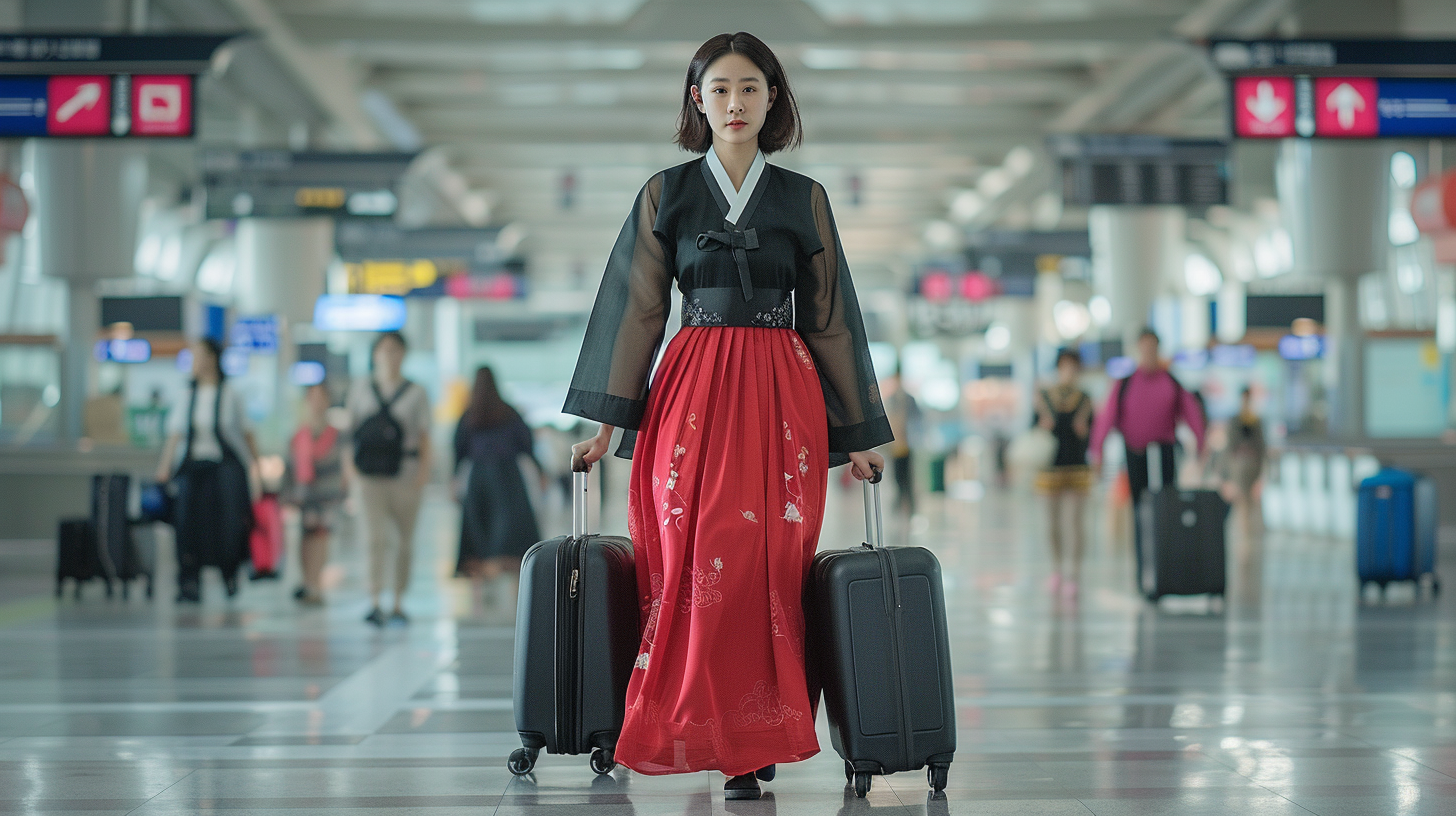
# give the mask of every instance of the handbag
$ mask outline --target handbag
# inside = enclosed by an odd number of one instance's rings
[[[155,522],[173,523],[175,508],[175,488],[172,482],[167,483],[149,483],[142,487],[140,499],[140,521]]]

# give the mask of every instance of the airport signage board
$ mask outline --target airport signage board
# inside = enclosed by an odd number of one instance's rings
[[[200,157],[205,193],[206,218],[225,219],[252,217],[291,218],[321,216],[367,218],[390,218],[398,208],[398,182],[415,157],[414,153],[293,152],[284,150],[211,150]]]
[[[350,294],[346,295],[322,295],[316,303],[313,325],[315,329],[323,331],[394,331],[403,328],[406,320],[406,307],[403,298],[387,295]]]
[[[0,74],[125,74],[144,73],[200,74],[209,69],[215,54],[222,45],[243,34],[236,33],[197,35],[126,35],[79,33],[15,33],[0,36]]]
[[[1236,138],[1281,138],[1302,137],[1355,139],[1417,137],[1456,137],[1456,78],[1433,79],[1315,76],[1242,76],[1232,79],[1231,118]]]
[[[98,340],[94,347],[94,358],[100,362],[112,362],[133,364],[146,362],[150,360],[152,355],[152,346],[148,340],[140,338]]]
[[[1063,197],[1066,204],[1078,206],[1105,205],[1160,205],[1209,206],[1227,203],[1227,143],[1215,140],[1179,140],[1159,136],[1101,134],[1097,135],[1059,135],[1048,138],[1048,148],[1061,159]]]
[[[0,76],[0,137],[189,137],[195,134],[195,78],[185,74],[145,75],[66,74],[49,76]]]
[[[500,229],[463,227],[423,228],[402,228],[389,221],[375,220],[339,221],[335,227],[335,244],[341,259],[347,262],[358,262],[381,259],[427,259],[439,262],[454,261],[474,270],[485,271],[493,270],[506,259],[499,246]]]
[[[230,332],[229,347],[243,348],[253,353],[276,353],[279,347],[279,325],[278,316],[271,315],[241,316],[235,319]]]
[[[1376,76],[1415,76],[1456,75],[1456,41],[1424,40],[1333,40],[1303,39],[1298,40],[1215,40],[1210,45],[1210,55],[1215,66],[1229,74],[1283,74],[1328,75],[1349,74]]]

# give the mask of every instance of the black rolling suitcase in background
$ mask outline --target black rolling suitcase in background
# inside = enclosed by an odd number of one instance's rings
[[[805,607],[812,647],[810,669],[821,683],[833,746],[845,762],[845,772],[860,798],[869,792],[873,775],[925,769],[933,790],[944,790],[956,746],[956,716],[942,580],[938,559],[927,549],[915,547],[884,548],[877,477],[871,501],[869,482],[865,484],[867,534],[875,541],[852,549],[819,552],[812,563]]]
[[[62,596],[64,580],[74,580],[74,596],[80,598],[82,583],[98,577],[106,578],[91,519],[87,518],[61,519],[58,526],[57,548],[56,597]],[[109,578],[107,584],[109,594],[111,590]]]
[[[629,539],[587,534],[586,465],[574,461],[573,534],[540,542],[529,548],[522,561],[516,628],[514,676],[514,705],[517,728],[524,746],[511,754],[507,766],[516,776],[530,773],[542,748],[552,754],[574,755],[591,752],[591,769],[602,775],[615,768],[614,752],[624,719],[627,687],[641,640],[634,559]]]
[[[131,490],[131,477],[126,474],[99,474],[92,477],[91,506],[93,527],[110,597],[112,581],[120,582],[123,600],[129,596],[130,581],[147,579],[149,598],[151,594],[151,567],[137,551],[128,510]]]
[[[1135,522],[1138,526],[1142,569],[1138,578],[1140,592],[1154,604],[1164,595],[1208,595],[1222,599],[1226,591],[1226,552],[1225,527],[1230,505],[1214,490],[1184,490],[1161,484],[1161,467],[1154,467],[1155,458],[1149,452],[1149,479],[1153,479],[1155,473],[1160,485],[1151,487],[1138,506]]]

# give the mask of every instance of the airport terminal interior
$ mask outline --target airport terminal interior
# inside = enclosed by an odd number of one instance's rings
[[[0,0],[0,814],[554,816],[691,814],[1432,816],[1456,814],[1456,599],[1456,331],[1456,2],[1415,0]],[[572,448],[606,455],[575,477]],[[798,112],[802,145],[776,130]]]

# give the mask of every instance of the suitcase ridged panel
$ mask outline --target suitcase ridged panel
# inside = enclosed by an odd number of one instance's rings
[[[938,561],[927,549],[906,547],[887,549],[900,576],[902,633],[901,655],[893,655],[888,648],[892,622],[886,610],[883,568],[877,551],[865,548],[821,552],[813,562],[806,610],[815,646],[811,665],[821,679],[833,748],[847,761],[886,773],[919,769],[931,761],[948,763],[955,750],[955,710],[942,585]],[[890,696],[897,663],[905,686],[910,714],[911,748],[908,766],[900,734],[901,703]]]

